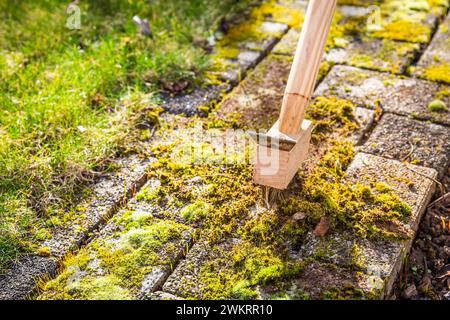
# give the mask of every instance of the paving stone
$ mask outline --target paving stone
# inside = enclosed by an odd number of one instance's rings
[[[345,48],[339,47],[331,46],[325,56],[325,60],[333,63],[350,65],[352,66],[381,71],[387,71],[400,74],[404,73],[409,65],[413,62],[420,49],[420,45],[383,39],[375,39],[365,36],[351,37],[353,36],[347,36],[341,39],[346,43]],[[298,40],[300,36],[300,32],[292,28],[273,49],[273,53],[294,56]]]
[[[113,214],[119,205],[146,181],[146,169],[153,160],[149,159],[142,160],[135,156],[130,157],[116,160],[116,164],[122,167],[118,172],[100,179],[93,187],[91,196],[76,207],[73,212],[67,212],[69,221],[59,226],[55,226],[52,232],[52,238],[43,242],[40,246],[49,250],[51,254],[57,257],[63,256],[81,244],[88,236],[93,231],[109,217]]]
[[[177,223],[189,225],[196,228],[200,228],[202,225],[202,221],[191,221],[188,219],[183,217],[182,213],[183,209],[192,203],[187,203],[183,206],[181,206],[177,203],[172,203],[173,198],[171,194],[163,195],[158,195],[158,201],[154,200],[152,195],[156,194],[160,185],[160,181],[156,178],[152,178],[144,185],[134,199],[130,202],[129,207],[130,207],[137,212],[147,212],[152,214],[155,218],[172,220],[177,222]],[[207,191],[208,185],[204,183],[201,177],[198,177],[201,181],[185,181],[184,186],[190,190],[191,194],[199,198]],[[209,142],[206,138],[202,140],[204,148]],[[182,144],[187,143],[186,141],[176,143]],[[216,147],[217,154],[221,151]],[[190,140],[190,136],[185,139]]]
[[[407,161],[436,169],[440,175],[444,174],[450,162],[450,128],[445,127],[435,124],[415,120],[390,114],[385,114],[374,130],[364,146],[361,147],[362,151],[373,154],[402,161]]]
[[[177,114],[183,114],[187,116],[201,115],[205,115],[207,111],[215,101],[219,101],[225,93],[231,89],[230,85],[225,84],[215,86],[211,86],[207,88],[197,88],[192,92],[173,96],[168,94],[163,94],[163,105],[165,110],[170,113]],[[223,80],[235,83],[239,78],[232,79],[235,77],[230,74],[228,78]]]
[[[439,28],[430,45],[425,52],[418,63],[414,71],[415,75],[426,78],[433,81],[440,81],[450,83],[450,14],[443,24]]]
[[[203,295],[202,288],[205,284],[201,282],[200,276],[202,267],[209,262],[219,259],[226,264],[221,267],[227,268],[227,264],[226,261],[222,261],[226,254],[230,252],[233,246],[239,244],[239,239],[228,239],[223,242],[216,244],[209,244],[208,242],[204,241],[197,242],[189,251],[185,259],[181,261],[177,267],[164,284],[162,290],[171,294],[185,298],[198,299],[202,299]]]
[[[366,138],[373,126],[375,118],[375,111],[364,108],[358,107],[355,110],[355,117],[357,122],[359,126],[358,130],[352,135],[353,140],[356,145],[361,144]]]
[[[332,49],[327,53],[326,58],[330,62],[349,65],[363,68],[400,74],[404,73],[409,65],[413,62],[420,49],[420,44],[399,42],[385,39],[375,39],[367,37],[362,37],[354,40],[349,38],[349,45],[345,48],[340,48]]]
[[[151,300],[183,300],[183,299],[172,294],[161,291],[158,291],[153,293],[149,296],[150,301]]]
[[[448,86],[414,78],[399,77],[386,73],[382,73],[344,66],[335,66],[321,83],[315,92],[314,96],[336,96],[340,98],[350,100],[357,105],[375,109],[378,105],[385,111],[401,115],[405,115],[424,120],[430,120],[434,122],[449,125],[450,123],[450,111],[433,112],[428,108],[429,104],[437,99],[442,100],[450,106],[450,96],[446,96],[446,92],[450,91]]]
[[[217,112],[217,117],[231,122],[236,121],[242,126],[250,128],[270,128],[278,116],[284,90],[290,70],[292,62],[289,58],[273,56],[271,55],[260,64],[221,104]]]
[[[294,56],[300,36],[300,31],[296,29],[290,29],[287,33],[277,44],[273,49],[271,53],[278,54],[286,55],[290,56]]]
[[[270,34],[277,34],[277,35],[286,33],[287,32],[289,27],[285,24],[284,23],[272,22],[271,22],[266,21],[262,23],[260,28],[262,32]]]
[[[0,300],[23,300],[35,290],[36,283],[37,279],[47,277],[55,274],[57,269],[57,261],[53,258],[28,255],[21,257],[6,274],[0,276]]]
[[[253,50],[244,49],[246,50],[237,51],[233,57],[227,58],[223,58],[219,57],[214,58],[217,66],[216,70],[210,71],[209,74],[216,77],[225,82],[224,86],[230,84],[234,86],[238,84],[246,75],[248,70],[254,67],[265,57],[266,53],[265,51],[259,51]],[[272,46],[276,43],[276,39],[269,45]],[[267,51],[270,49],[268,47]]]
[[[434,193],[437,174],[436,170],[404,163],[367,154],[359,153],[355,158],[347,171],[347,181],[355,183],[366,183],[372,179],[377,182],[381,182],[391,187],[401,199],[411,207],[412,213],[410,217],[402,221],[404,229],[411,236],[403,241],[390,241],[386,240],[372,241],[367,240],[361,241],[360,247],[362,260],[369,275],[380,277],[385,283],[384,293],[389,296],[397,274],[400,270],[405,256],[409,251],[420,221],[423,214]]]
[[[222,60],[220,63],[221,66],[218,71],[212,71],[209,73],[213,76],[218,77],[222,81],[232,86],[236,86],[245,76],[247,72],[245,68],[236,61]]]
[[[371,37],[418,43],[428,43],[439,20],[443,15],[447,7],[423,1],[399,0],[386,0],[378,6],[379,10],[376,9],[368,11],[364,16],[345,16],[340,22],[341,25],[350,26],[353,30]],[[374,23],[369,24],[369,17],[373,18]]]
[[[383,286],[379,278],[373,277],[359,271],[340,267],[338,265],[313,261],[305,266],[300,276],[283,284],[260,286],[259,291],[262,299],[267,300],[271,300],[275,299],[280,300],[351,300],[380,299]]]

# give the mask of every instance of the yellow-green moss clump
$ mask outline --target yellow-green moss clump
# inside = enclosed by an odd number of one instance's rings
[[[376,28],[372,30],[368,31],[371,36],[387,39],[404,41],[418,43],[429,43],[433,28],[428,21],[431,15],[440,16],[445,12],[445,8],[448,7],[448,3],[446,3],[442,0],[419,0],[394,0],[383,2],[380,6],[380,17],[381,28]]]
[[[200,159],[194,159],[199,163],[191,164],[176,161],[182,157],[172,155],[168,152],[159,153],[159,160],[152,165],[152,170],[150,174],[161,181],[159,194],[164,195],[159,201],[164,204],[163,210],[176,210],[181,207],[180,216],[188,222],[201,222],[204,226],[204,235],[210,238],[210,240],[219,239],[225,235],[231,235],[232,230],[237,224],[239,218],[248,214],[250,207],[255,204],[258,197],[258,187],[253,184],[251,179],[253,168],[249,162],[225,164],[226,159],[217,154],[217,162],[213,163],[207,162],[213,160],[212,156]],[[189,181],[195,178],[200,178],[203,186],[200,191],[194,186],[189,186]],[[209,154],[211,146],[203,145],[203,152]],[[249,158],[243,155],[244,160]]]
[[[313,139],[318,140],[322,140],[326,138],[328,133],[334,130],[338,130],[345,135],[354,131],[359,127],[354,117],[355,107],[351,101],[334,97],[317,97],[307,109],[307,117],[313,121],[315,126],[313,133]]]
[[[371,33],[372,36],[382,38],[394,40],[398,40],[419,43],[426,43],[430,40],[431,32],[430,28],[419,23],[407,21],[400,20],[383,25],[381,30]]]
[[[433,112],[445,112],[449,111],[448,107],[447,107],[446,103],[440,100],[434,100],[428,105],[428,109]]]
[[[432,81],[436,81],[450,83],[450,64],[448,63],[441,63],[443,64],[434,65],[434,64],[429,66],[424,69],[423,73],[426,78]]]
[[[304,18],[304,14],[299,10],[295,8],[292,8],[278,4],[275,0],[271,0],[264,3],[260,6],[254,9],[251,14],[252,18],[263,21],[266,20],[272,20],[276,22],[284,23],[294,28],[300,28],[303,22]]]

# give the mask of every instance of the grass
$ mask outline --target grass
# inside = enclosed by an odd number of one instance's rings
[[[81,1],[81,30],[70,30],[65,27],[68,1],[56,0],[35,0],[21,1],[5,0],[0,3],[0,79],[0,105],[2,109],[0,116],[0,270],[4,269],[22,253],[37,250],[37,243],[51,226],[52,217],[58,216],[74,202],[80,190],[99,173],[111,170],[108,159],[123,150],[127,140],[132,136],[137,115],[143,107],[157,102],[157,96],[161,89],[173,87],[182,82],[192,87],[206,84],[204,75],[212,65],[207,52],[199,44],[209,37],[225,13],[245,7],[249,1],[175,0],[111,0]],[[146,37],[137,33],[137,28],[131,20],[135,14],[150,21],[153,37]]]

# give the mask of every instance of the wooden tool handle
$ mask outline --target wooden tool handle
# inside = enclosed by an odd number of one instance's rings
[[[332,21],[337,2],[337,0],[310,0],[300,38],[292,66],[285,92],[279,120],[279,128],[280,132],[290,135],[295,135],[300,132],[301,124],[304,118],[305,109],[311,97],[316,81]]]

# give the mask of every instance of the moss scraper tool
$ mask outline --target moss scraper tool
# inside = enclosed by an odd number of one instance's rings
[[[306,108],[310,101],[316,81],[336,6],[338,0],[310,0],[293,62],[284,95],[280,115],[278,120],[267,133],[251,133],[252,138],[257,142],[255,167],[253,178],[255,183],[279,189],[286,189],[308,152],[312,130],[312,122],[304,119]]]

